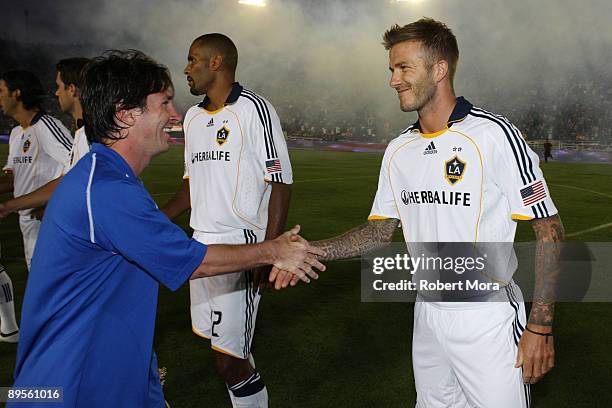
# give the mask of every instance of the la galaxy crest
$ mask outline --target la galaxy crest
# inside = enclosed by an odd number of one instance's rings
[[[216,137],[216,141],[219,146],[223,146],[227,141],[228,137],[230,133],[230,131],[225,125],[217,131]]]
[[[31,141],[29,139],[25,141],[23,145],[23,153],[27,153],[31,145]]]
[[[463,161],[456,155],[449,160],[445,162],[445,177],[450,184],[454,185],[463,178],[466,169],[467,163]]]

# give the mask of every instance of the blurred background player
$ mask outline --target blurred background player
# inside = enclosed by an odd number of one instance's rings
[[[544,149],[544,155],[545,163],[547,163],[549,158],[553,159],[552,152],[551,154],[552,148],[552,144],[549,139],[546,139],[543,145]]]
[[[55,94],[62,111],[72,117],[76,128],[72,148],[69,154],[68,167],[64,170],[63,174],[70,170],[79,159],[89,151],[89,144],[84,133],[82,108],[79,98],[81,83],[81,73],[85,65],[90,61],[86,58],[69,58],[59,61],[56,67],[56,81],[57,88]],[[4,218],[11,213],[17,211],[45,206],[60,180],[61,175],[41,187],[27,194],[0,203],[0,218]]]
[[[35,190],[61,175],[67,166],[73,139],[69,132],[59,120],[45,113],[42,107],[45,94],[38,78],[31,72],[20,70],[6,72],[0,76],[0,107],[4,114],[20,123],[10,132],[8,160],[3,169],[7,174],[0,188],[0,193],[13,192],[14,197],[19,197]],[[19,222],[23,237],[26,264],[29,269],[41,221],[34,216],[32,209],[19,211]]]
[[[185,72],[192,95],[205,95],[202,102],[188,110],[184,121],[185,143],[185,178],[179,191],[163,210],[171,219],[191,207],[190,225],[194,230],[194,238],[204,243],[251,244],[275,238],[282,233],[289,207],[292,173],[286,144],[278,116],[270,102],[234,81],[238,55],[235,44],[225,35],[216,33],[203,35],[194,40],[190,48]],[[243,272],[190,282],[191,312],[193,331],[200,336],[209,339],[214,352],[216,369],[225,380],[234,407],[268,407],[268,395],[264,382],[255,368],[251,353],[251,346],[260,297],[259,282],[265,282],[269,268]]]

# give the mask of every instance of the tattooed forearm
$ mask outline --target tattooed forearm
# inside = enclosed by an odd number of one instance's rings
[[[322,260],[333,260],[349,258],[357,256],[385,246],[392,241],[393,234],[399,223],[398,219],[386,219],[384,220],[371,220],[339,236],[326,240],[311,242],[311,245],[324,249],[327,254]]]
[[[533,304],[529,319],[529,323],[543,326],[552,326],[554,313],[554,304],[555,302],[560,270],[559,260],[561,251],[561,242],[564,236],[564,231],[562,223],[558,215],[532,221],[532,226],[536,236],[535,282]]]

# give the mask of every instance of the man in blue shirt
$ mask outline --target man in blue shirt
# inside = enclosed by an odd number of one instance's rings
[[[93,143],[91,151],[62,179],[48,205],[28,281],[22,313],[21,339],[18,350],[14,387],[62,387],[64,407],[164,407],[153,344],[154,327],[159,282],[173,291],[188,280],[270,264],[275,266],[270,281],[282,270],[297,272],[305,281],[318,276],[311,268],[325,269],[315,258],[323,252],[312,248],[298,235],[299,225],[275,240],[253,245],[205,245],[189,238],[160,212],[138,177],[154,156],[168,149],[168,135],[163,129],[180,117],[173,105],[173,89],[168,70],[140,52],[114,52],[95,59],[86,68],[82,98],[86,133]],[[9,402],[8,407],[38,406],[35,402],[27,405]]]

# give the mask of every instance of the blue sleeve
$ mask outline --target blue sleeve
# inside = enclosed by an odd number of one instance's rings
[[[182,229],[170,221],[159,209],[145,188],[133,182],[120,180],[118,181],[94,184],[91,189],[91,199],[90,238],[97,244],[110,251],[121,255],[129,261],[136,264],[165,286],[174,291],[185,282],[202,262],[206,254],[207,246],[188,237]]]

